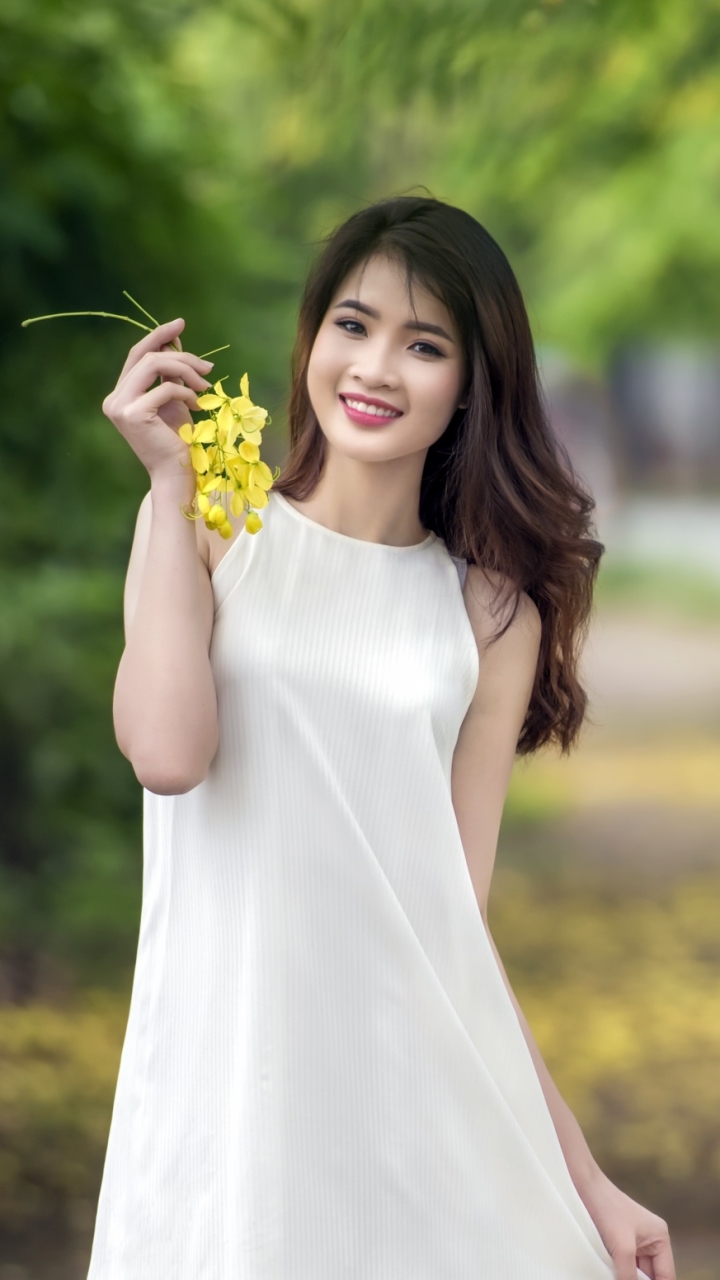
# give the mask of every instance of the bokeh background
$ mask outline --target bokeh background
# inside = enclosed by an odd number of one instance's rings
[[[584,666],[593,706],[581,747],[567,760],[547,752],[515,769],[489,910],[494,935],[549,1065],[607,1174],[671,1223],[680,1280],[718,1280],[720,1270],[720,4],[715,0],[106,0],[1,0],[0,287],[2,293],[0,527],[0,1280],[80,1280],[84,1277],[137,943],[142,865],[140,785],[114,743],[110,698],[122,646],[122,588],[137,508],[149,484],[141,465],[99,410],[138,331],[109,320],[60,320],[20,329],[24,317],[81,308],[128,312],[125,288],[161,319],[186,316],[185,344],[197,352],[231,342],[216,364],[217,375],[250,372],[253,397],[273,414],[262,456],[282,466],[290,352],[301,283],[322,236],[366,200],[421,191],[461,205],[486,225],[512,259],[528,303],[554,426],[597,499],[598,530],[607,547]]]

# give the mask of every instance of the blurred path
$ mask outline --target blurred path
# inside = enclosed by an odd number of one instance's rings
[[[582,668],[591,702],[591,713],[596,729],[613,728],[639,721],[645,723],[717,725],[720,730],[720,624],[679,622],[604,613],[594,619],[582,661]]]
[[[500,860],[539,872],[564,867],[567,874],[634,881],[658,883],[694,872],[720,870],[720,624],[646,617],[606,610],[595,617],[580,667],[590,699],[589,717],[577,748],[567,758],[548,751],[516,766],[516,775],[537,808],[538,822],[503,825]]]

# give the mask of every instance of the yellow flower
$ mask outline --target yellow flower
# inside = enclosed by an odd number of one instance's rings
[[[213,526],[218,526],[226,521],[226,514],[224,508],[219,504],[214,504],[207,513],[206,522]]]
[[[247,495],[251,505],[255,507],[264,507],[268,502],[267,490],[271,488],[273,481],[273,477],[266,463],[259,460],[256,464],[250,464],[246,489]]]
[[[249,486],[246,491],[246,495],[250,504],[254,507],[259,508],[265,507],[268,503],[268,499],[267,492],[258,486]]]
[[[196,472],[196,513],[188,517],[194,519],[202,516],[208,529],[217,531],[225,538],[232,536],[232,526],[225,506],[218,501],[212,502],[212,496],[230,492],[230,512],[239,519],[247,509],[244,526],[251,534],[262,528],[262,522],[253,508],[267,506],[268,492],[279,472],[274,475],[260,457],[261,431],[269,420],[267,410],[253,404],[250,398],[248,374],[244,374],[240,381],[240,396],[231,397],[225,392],[220,380],[214,384],[212,391],[198,397],[197,405],[211,416],[194,427],[187,425],[180,434],[190,446],[192,464]]]
[[[259,445],[261,441],[261,432],[266,423],[268,416],[267,410],[253,404],[249,396],[249,382],[248,375],[244,374],[240,381],[241,396],[232,398],[223,390],[220,380],[214,385],[212,393],[207,393],[197,398],[198,405],[202,410],[215,410],[218,426],[225,437],[225,447],[231,448],[241,434],[247,441]]]
[[[209,460],[207,451],[203,448],[203,444],[212,444],[216,437],[216,429],[215,420],[211,419],[202,419],[196,424],[184,424],[179,429],[178,434],[190,447],[190,453],[192,465],[196,472],[204,473],[208,470]]]
[[[222,387],[221,382],[219,381],[212,387],[215,394],[209,393],[205,393],[197,399],[198,406],[202,409],[212,410],[220,408],[228,398]]]

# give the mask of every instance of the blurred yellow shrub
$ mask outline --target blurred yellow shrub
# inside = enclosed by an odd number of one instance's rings
[[[77,1008],[62,1010],[39,1004],[21,1007],[0,1006],[0,1224],[13,1230],[46,1219],[63,1218],[73,1200],[95,1197],[98,1188],[128,1006],[128,999],[99,992],[87,996]]]
[[[703,874],[646,896],[626,891],[622,897],[569,885],[543,883],[515,871],[499,871],[489,916],[492,932],[516,992],[555,1081],[578,1118],[600,1167],[630,1194],[676,1220],[711,1222],[720,1201],[720,878]]]
[[[686,729],[664,738],[660,733],[654,741],[632,742],[624,745],[613,742],[603,745],[591,741],[565,759],[552,749],[516,761],[505,808],[505,821],[543,821],[575,811],[625,803],[646,804],[660,803],[674,807],[700,807],[718,810],[720,830],[720,739],[715,735]]]

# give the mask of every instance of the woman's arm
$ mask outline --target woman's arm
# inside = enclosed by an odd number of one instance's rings
[[[179,506],[190,503],[195,493],[195,475],[188,463],[188,448],[177,433],[196,405],[196,395],[210,385],[203,375],[212,368],[212,363],[181,349],[179,336],[185,321],[179,319],[158,327],[130,349],[116,386],[103,403],[103,411],[137,455],[149,474],[151,487],[140,507],[125,585],[125,646],[116,678],[113,705],[114,724],[119,747],[132,764],[138,779],[147,789],[162,794],[178,794],[192,789],[203,780],[218,746],[217,704],[209,653],[214,614],[207,541],[202,523],[187,520]]]
[[[156,476],[140,507],[125,586],[125,645],[115,682],[113,714],[117,742],[144,787],[159,794],[178,794],[190,790],[204,779],[219,742],[216,696],[209,655],[214,609],[211,582],[195,524],[181,515],[180,504],[192,500],[195,480],[163,474]]]
[[[637,1280],[636,1258],[654,1280],[676,1280],[666,1223],[617,1189],[597,1165],[576,1119],[554,1083],[511,986],[488,926],[488,899],[503,808],[514,761],[516,746],[532,693],[541,636],[541,621],[536,606],[523,594],[518,613],[502,639],[489,643],[503,616],[490,614],[496,585],[494,578],[490,583],[475,565],[468,568],[463,596],[478,647],[480,671],[477,687],[459,734],[452,765],[452,799],[475,895],[494,955],[524,1033],[571,1177],[615,1262],[618,1280]]]

